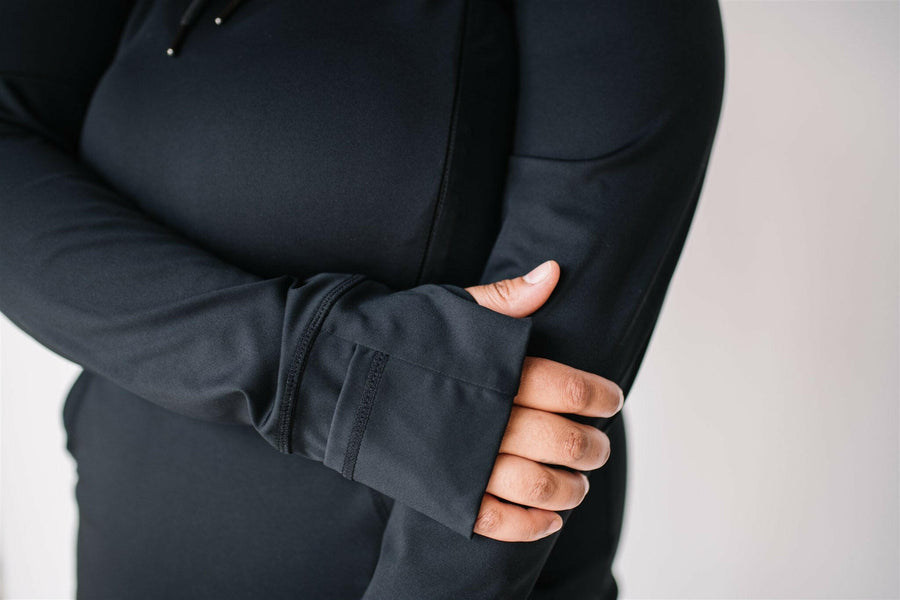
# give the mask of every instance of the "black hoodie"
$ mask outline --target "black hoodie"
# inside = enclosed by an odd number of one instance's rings
[[[184,40],[191,26],[208,1],[209,0],[191,0],[180,19],[178,28],[167,50],[167,54],[174,56]],[[237,8],[242,2],[242,0],[231,0],[225,7],[214,19],[215,25],[221,25]]]
[[[582,419],[606,430],[612,442],[611,460],[591,475],[591,491],[560,532],[535,542],[504,543],[472,533],[477,513],[503,435],[525,355],[542,356],[608,377],[629,392],[647,347],[697,204],[718,121],[725,73],[719,8],[713,0],[570,1],[406,0],[372,2],[276,0],[246,2],[220,27],[212,17],[231,12],[227,0],[189,3],[171,0],[26,1],[0,3],[0,311],[35,340],[84,368],[68,395],[64,413],[69,449],[79,464],[78,598],[377,598],[381,599],[612,598],[617,588],[610,569],[620,530],[626,481],[623,419]],[[561,279],[549,301],[529,317],[516,319],[480,306],[463,287],[518,276],[550,257],[561,265]],[[20,423],[39,434],[48,423]]]

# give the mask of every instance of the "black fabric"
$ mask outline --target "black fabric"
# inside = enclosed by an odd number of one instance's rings
[[[724,53],[719,8],[713,0],[549,3],[534,1],[245,2],[220,26],[211,22],[229,3],[208,1],[173,57],[166,53],[187,1],[0,2],[0,311],[50,350],[84,367],[65,401],[68,447],[78,464],[78,598],[613,598],[617,588],[611,569],[621,525],[627,466],[623,418],[585,419],[611,435],[611,461],[591,474],[592,490],[559,532],[535,543],[503,543],[472,532],[527,355],[543,356],[614,379],[628,393],[637,374],[695,212],[719,118],[724,83]],[[562,277],[550,300],[530,317],[515,319],[480,306],[463,287],[521,275],[549,257],[560,262]]]

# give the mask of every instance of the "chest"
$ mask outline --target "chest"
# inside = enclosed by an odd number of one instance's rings
[[[221,27],[212,22],[227,0],[208,1],[174,58],[165,52],[184,9],[184,2],[140,1],[131,15],[116,54],[90,102],[80,142],[81,157],[142,210],[232,262],[263,275],[315,273],[325,271],[365,272],[403,286],[423,276],[425,261],[450,261],[451,245],[467,241],[479,249],[468,260],[486,252],[499,209],[499,180],[510,129],[506,116],[511,107],[510,76],[514,65],[505,13],[487,3],[476,8],[463,0],[375,2],[246,0]],[[461,213],[482,224],[464,234],[449,229],[462,227]]]

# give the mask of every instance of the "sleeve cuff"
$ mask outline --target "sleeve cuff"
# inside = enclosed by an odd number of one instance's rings
[[[507,425],[513,398],[517,392],[532,325],[531,317],[514,318],[478,305],[473,296],[457,285],[432,283],[385,295],[373,294],[382,284],[367,279],[351,288],[336,301],[321,329],[304,378],[317,378],[316,368],[329,360],[344,365],[343,380],[330,379],[333,414],[328,432],[319,431],[326,466],[349,478],[387,495],[471,540],[478,511]],[[314,403],[329,396],[323,389],[321,398],[307,385],[300,397]],[[300,438],[308,434],[299,419],[291,435]]]

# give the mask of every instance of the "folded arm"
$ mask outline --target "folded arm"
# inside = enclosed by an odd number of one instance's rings
[[[532,322],[490,312],[458,286],[429,284],[399,291],[359,273],[319,273],[306,277],[262,277],[236,267],[147,215],[78,158],[78,136],[93,89],[112,58],[130,10],[128,3],[106,0],[73,3],[59,0],[0,3],[0,309],[13,323],[54,352],[162,407],[194,418],[253,426],[276,450],[312,459],[425,513],[461,538],[471,534],[497,448],[471,443],[457,433],[464,429],[476,439],[500,440],[516,389]],[[446,402],[422,402],[437,396]]]
[[[515,136],[503,199],[504,222],[479,283],[487,283],[525,273],[531,265],[553,257],[561,267],[560,281],[549,300],[532,315],[532,333],[526,354],[548,358],[609,378],[628,394],[644,355],[694,214],[718,123],[724,85],[724,50],[718,5],[712,0],[603,2],[577,0],[564,3],[518,0],[512,8],[520,63]],[[527,599],[560,533],[532,542],[503,542],[477,535],[466,540],[399,502],[392,509],[380,556],[366,599],[446,598]],[[612,419],[577,419],[606,430]],[[573,510],[560,512],[566,521]]]

